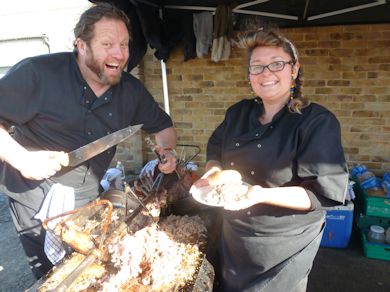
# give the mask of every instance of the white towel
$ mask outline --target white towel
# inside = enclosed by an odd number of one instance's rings
[[[202,58],[208,54],[209,50],[212,45],[213,39],[213,12],[205,12],[197,13],[193,14],[193,24],[194,32],[196,39],[196,50],[198,58]]]
[[[47,194],[40,210],[34,217],[35,218],[43,221],[47,218],[55,216],[73,210],[75,206],[75,196],[73,188],[56,183],[52,186]],[[66,249],[63,244],[60,238],[55,235],[51,230],[54,228],[57,223],[64,219],[63,217],[52,221],[48,222],[48,228],[45,239],[44,248],[45,253],[49,260],[55,265],[60,262],[66,253]]]
[[[228,60],[230,56],[231,50],[231,45],[230,40],[232,33],[233,29],[232,20],[232,7],[227,5],[218,5],[215,12],[214,27],[213,26],[214,33],[212,46],[211,53],[211,60],[215,62],[219,62],[221,60]]]

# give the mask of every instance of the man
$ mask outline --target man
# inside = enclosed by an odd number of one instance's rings
[[[115,147],[108,150],[76,167],[68,167],[66,153],[129,125],[143,124],[143,130],[149,133],[154,133],[160,154],[164,154],[167,158],[168,162],[159,166],[161,172],[168,173],[175,169],[176,158],[168,151],[176,146],[176,135],[170,118],[158,105],[150,94],[136,78],[122,71],[126,66],[129,56],[128,44],[131,37],[128,30],[129,22],[126,16],[112,5],[102,3],[90,8],[83,13],[74,30],[75,35],[74,52],[59,53],[28,58],[15,65],[0,81],[0,191],[9,196],[11,213],[18,233],[35,277],[39,278],[48,272],[53,266],[44,253],[45,231],[34,217],[41,207],[45,197],[53,185],[58,183],[73,188],[75,193],[75,207],[77,208],[95,199],[99,192],[99,182],[107,169],[115,153]]]

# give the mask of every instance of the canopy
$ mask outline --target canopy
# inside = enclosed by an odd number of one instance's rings
[[[155,50],[155,56],[161,61],[165,109],[169,114],[169,104],[165,65],[164,60],[168,60],[170,52],[179,42],[184,43],[184,61],[195,57],[193,45],[195,37],[192,26],[192,18],[194,13],[205,11],[215,11],[219,5],[229,6],[234,17],[234,24],[237,30],[253,29],[270,24],[282,27],[297,27],[314,26],[359,24],[390,23],[390,0],[339,0],[335,1],[313,0],[215,0],[88,0],[92,2],[110,2],[122,9],[130,18],[132,25],[132,34],[133,40],[129,46],[131,58],[127,69],[129,71],[137,65],[145,53],[148,45]]]
[[[212,10],[219,5],[232,5],[234,13],[242,15],[254,15],[259,16],[268,21],[274,22],[283,27],[314,26],[326,25],[349,24],[387,23],[390,22],[390,7],[389,0],[339,0],[335,1],[313,0],[255,0],[253,1],[243,0],[163,0],[127,0],[133,3],[144,3],[165,9],[185,9],[197,11],[208,10]]]

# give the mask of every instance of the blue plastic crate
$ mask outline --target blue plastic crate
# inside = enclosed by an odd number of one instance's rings
[[[352,232],[353,216],[354,205],[352,201],[348,201],[345,205],[341,206],[334,207],[331,209],[327,210],[326,219],[326,225],[321,242],[320,246],[325,247],[344,248],[348,246]]]

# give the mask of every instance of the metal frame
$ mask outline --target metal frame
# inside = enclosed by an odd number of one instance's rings
[[[231,12],[251,15],[255,15],[296,21],[300,20],[298,16],[273,13],[243,9],[244,8],[263,3],[268,2],[273,0],[255,0],[245,3],[241,4],[235,7]],[[306,0],[305,7],[303,15],[303,19],[308,21],[312,21],[318,19],[324,18],[355,11],[369,8],[380,5],[386,4],[388,0],[376,0],[372,3],[361,5],[339,10],[321,14],[307,17],[307,13],[310,0]],[[164,109],[170,115],[169,97],[167,81],[166,66],[165,62],[161,59],[161,66],[163,87]],[[165,5],[163,8],[172,9],[178,9],[198,11],[208,11],[215,12],[216,8],[215,7],[199,6],[166,5]],[[146,4],[155,7],[159,7],[155,4],[147,0],[128,0],[133,3],[138,2]],[[160,6],[160,17],[162,20],[162,9]]]
[[[385,4],[388,2],[385,0],[377,0],[372,3],[361,5],[356,6],[348,8],[335,11],[321,14],[313,16],[308,17],[306,21],[310,21],[318,19],[332,16],[350,12],[358,10],[360,10],[376,6]]]

